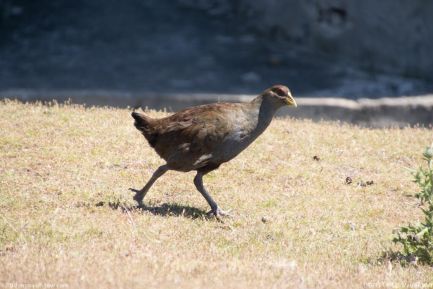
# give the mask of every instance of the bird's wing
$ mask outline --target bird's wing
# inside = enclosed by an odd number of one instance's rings
[[[226,136],[233,130],[233,123],[230,118],[230,112],[239,109],[236,104],[224,103],[200,106],[184,110],[166,118],[162,119],[157,127],[158,135],[158,141],[155,148],[160,155],[169,162],[181,162],[184,164],[189,162],[195,167],[201,167],[206,165],[213,159],[213,154],[221,144]]]

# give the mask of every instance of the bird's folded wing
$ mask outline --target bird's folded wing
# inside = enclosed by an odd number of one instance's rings
[[[212,158],[213,154],[223,142],[226,135],[230,133],[232,126],[223,109],[203,109],[196,111],[191,111],[187,110],[162,120],[158,129],[159,138],[156,148],[160,155],[172,162],[177,160],[185,162],[186,157],[198,167],[206,165]]]

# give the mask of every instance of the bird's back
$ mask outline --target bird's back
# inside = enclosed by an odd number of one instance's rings
[[[258,110],[253,107],[251,103],[215,103],[217,104],[202,105],[186,109],[164,118],[159,119],[141,118],[146,125],[137,122],[138,116],[133,115],[136,120],[136,127],[141,130],[150,144],[161,157],[166,160],[169,167],[175,170],[187,171],[209,166],[217,167],[220,163],[228,161],[242,151],[251,142],[247,141],[249,134],[256,127]]]

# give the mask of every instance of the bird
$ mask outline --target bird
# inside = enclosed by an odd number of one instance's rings
[[[134,199],[139,206],[143,206],[143,199],[156,180],[170,170],[184,172],[197,171],[193,181],[196,188],[206,200],[211,209],[208,214],[213,215],[218,218],[231,215],[219,207],[203,184],[203,176],[219,168],[221,164],[230,161],[249,146],[270,124],[276,111],[280,108],[286,106],[297,106],[296,102],[287,86],[281,85],[275,85],[265,90],[249,102],[237,103],[221,102],[190,107],[166,117],[157,119],[135,111],[131,114],[135,121],[134,125],[142,133],[149,144],[166,163],[158,168],[141,190],[131,189],[135,194]]]

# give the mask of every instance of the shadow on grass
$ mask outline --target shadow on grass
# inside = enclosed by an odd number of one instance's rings
[[[137,207],[139,209],[143,211],[147,211],[155,215],[164,216],[180,216],[194,219],[199,218],[207,218],[207,213],[200,209],[189,206],[180,205],[175,203],[165,203],[158,206],[150,206],[144,205]]]
[[[126,212],[135,211],[149,212],[154,215],[163,216],[176,216],[189,218],[193,219],[200,218],[207,218],[208,214],[204,211],[200,209],[194,207],[181,205],[174,203],[164,203],[160,205],[155,206],[143,205],[140,206],[123,204],[119,202],[108,202],[106,205],[112,209],[117,210],[119,209],[126,213]]]
[[[180,205],[175,203],[165,203],[159,206],[151,206],[143,205],[134,207],[143,211],[147,211],[155,215],[166,216],[181,216],[191,218],[193,219],[207,217],[207,213],[202,210],[193,207]],[[136,193],[134,200],[138,202],[137,196],[140,192],[140,190],[130,188],[129,190]],[[141,202],[142,197],[138,198]]]

